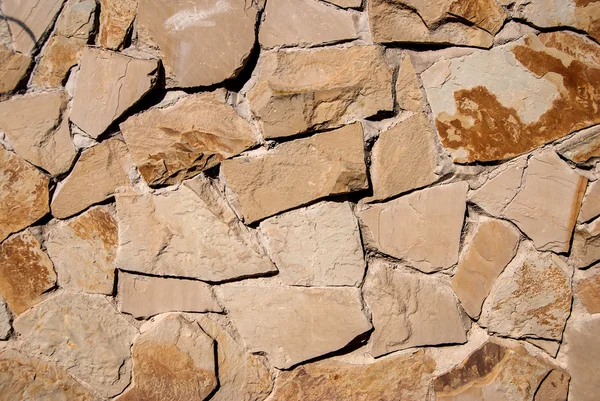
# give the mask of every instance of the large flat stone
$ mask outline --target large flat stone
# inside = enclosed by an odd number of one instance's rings
[[[120,50],[123,46],[135,18],[138,6],[138,0],[100,0],[101,7],[100,18],[100,28],[98,38],[98,44],[102,47],[115,50]]]
[[[569,400],[578,401],[593,401],[597,400],[600,389],[600,382],[598,379],[598,372],[600,357],[600,338],[597,333],[600,333],[600,316],[596,316],[586,320],[579,320],[571,319],[565,333],[565,354],[567,358],[567,369],[570,373],[572,378],[569,390]]]
[[[424,276],[419,273],[415,274],[399,270],[394,265],[378,260],[370,264],[363,289],[364,299],[371,312],[373,324],[375,329],[370,340],[370,352],[373,356],[378,357],[392,352],[417,346],[462,343],[466,342],[466,327],[451,288],[448,283],[435,277]]]
[[[170,107],[151,109],[131,117],[120,125],[126,142],[141,174],[149,185],[174,184],[198,174],[198,172],[214,167],[222,160],[232,157],[257,144],[257,138],[250,123],[239,116],[234,109],[225,102],[225,91],[217,91],[210,93],[195,94],[182,98]]]
[[[260,58],[258,66],[259,75],[256,83],[248,93],[250,108],[259,121],[265,138],[285,137],[311,130],[337,127],[346,123],[374,115],[380,112],[393,110],[392,86],[392,71],[384,61],[381,48],[374,46],[353,46],[348,48],[327,48],[309,51],[300,50],[267,52]]]
[[[287,285],[322,286],[338,286],[343,285],[356,286],[362,282],[365,269],[365,263],[358,224],[349,203],[322,202],[312,206],[292,211],[263,221],[260,225],[260,229],[265,236],[267,249],[279,270],[277,278]]]
[[[362,311],[359,290],[354,288],[320,288],[244,286],[226,285],[218,288],[217,293],[251,352],[264,352],[271,364],[280,369],[286,369],[304,361],[336,351],[344,347],[358,336],[371,329],[371,325]]]
[[[600,75],[587,71],[596,71],[600,66],[600,46],[577,34],[565,32],[554,32],[528,36],[518,41],[486,51],[478,51],[466,56],[438,62],[421,75],[443,145],[451,152],[455,162],[464,163],[507,159],[535,148],[573,132],[600,123],[597,100]]]
[[[247,61],[255,41],[255,28],[257,11],[252,4],[240,1],[220,0],[194,0],[188,1],[180,0],[165,2],[161,0],[139,0],[137,25],[139,40],[148,46],[159,47],[167,76],[167,86],[181,87],[208,86],[236,77]]]
[[[358,191],[368,188],[364,151],[363,131],[360,122],[333,131],[317,134],[307,138],[284,143],[261,155],[244,157],[223,161],[220,169],[227,185],[235,196],[235,205],[246,223],[251,223],[324,197]]]
[[[457,263],[461,232],[466,208],[466,195],[468,187],[466,181],[428,188],[388,202],[366,206],[357,213],[364,226],[363,234],[368,234],[370,242],[377,250],[401,260],[416,268],[425,272],[430,272],[449,267]]]
[[[158,65],[157,60],[147,60],[137,59],[107,50],[89,47],[85,47],[81,60],[81,66],[78,76],[70,119],[75,124],[91,137],[96,138],[102,134],[110,125],[154,87],[157,81]]]
[[[175,276],[195,278],[208,281],[220,281],[243,278],[277,271],[250,230],[239,221],[224,199],[209,179],[199,177],[186,183],[177,189],[153,195],[130,191],[116,195],[119,227],[119,248],[117,256],[117,266],[125,270],[163,276]]]
[[[5,94],[14,91],[24,78],[28,70],[31,61],[30,57],[14,51],[3,45],[0,45],[0,60],[2,60],[0,67],[0,94]]]
[[[577,226],[574,233],[572,247],[569,262],[573,264],[575,267],[584,268],[589,266],[600,260],[600,218],[596,218],[596,219],[587,224]]]

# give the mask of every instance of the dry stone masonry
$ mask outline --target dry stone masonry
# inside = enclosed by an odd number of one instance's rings
[[[0,0],[0,401],[600,401],[600,0]]]

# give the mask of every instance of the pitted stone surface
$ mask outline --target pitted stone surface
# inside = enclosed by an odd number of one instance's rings
[[[98,40],[98,44],[102,47],[115,50],[120,50],[123,46],[126,39],[127,35],[130,30],[136,15],[138,4],[138,0],[100,0],[101,9],[100,18],[100,27]]]

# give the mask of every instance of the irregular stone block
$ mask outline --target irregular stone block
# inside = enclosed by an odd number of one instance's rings
[[[565,353],[567,360],[567,369],[571,375],[571,381],[569,391],[569,400],[586,401],[593,401],[597,400],[600,389],[600,381],[597,380],[598,362],[600,359],[600,338],[597,333],[600,333],[600,316],[595,316],[590,319],[582,320],[570,319],[569,324],[565,332]]]
[[[114,50],[120,50],[123,46],[128,33],[136,16],[138,4],[138,0],[100,0],[101,7],[100,18],[100,29],[98,39],[98,44],[102,47]]]
[[[368,188],[368,184],[364,156],[364,143],[362,127],[359,122],[346,127],[281,144],[274,149],[260,155],[244,157],[222,161],[221,171],[228,186],[235,195],[235,206],[246,223],[251,223],[324,197],[358,191]]]
[[[401,61],[395,88],[396,94],[396,102],[401,109],[416,112],[420,112],[424,110],[425,99],[421,91],[419,80],[411,60],[410,56],[407,54],[403,56]]]
[[[363,224],[366,232],[372,240],[375,247],[382,252],[399,259],[405,260],[410,265],[425,272],[433,272],[457,264],[461,232],[464,219],[468,186],[467,182],[459,182],[430,188],[384,203],[367,206],[357,213]]]
[[[251,124],[239,116],[234,109],[225,102],[225,90],[209,93],[194,94],[181,99],[169,107],[151,109],[129,118],[120,126],[130,151],[142,175],[149,185],[174,184],[198,174],[198,172],[214,167],[222,160],[232,157],[255,145],[257,140]]]
[[[71,113],[71,121],[93,138],[98,138],[110,125],[154,87],[157,81],[158,65],[157,60],[145,60],[132,58],[121,54],[101,49],[86,47],[81,58],[81,67],[78,75]]]
[[[561,369],[553,369],[540,385],[534,397],[533,401],[567,401],[570,376],[567,372]]]
[[[584,268],[589,266],[600,260],[600,217],[587,224],[581,225],[576,228],[574,233],[571,253],[568,261],[578,268]]]
[[[375,46],[354,46],[347,48],[326,48],[309,51],[300,50],[268,52],[261,57],[258,68],[259,74],[258,81],[247,94],[251,110],[259,121],[265,138],[285,137],[312,130],[338,127],[346,123],[371,116],[383,111],[393,111],[392,84],[392,71],[383,59],[382,49]]]
[[[595,126],[583,130],[579,132],[572,137],[566,140],[557,146],[557,152],[566,158],[576,163],[585,164],[597,158],[600,158],[600,126]]]
[[[356,286],[362,282],[365,269],[365,264],[358,223],[348,202],[340,203],[323,202],[309,207],[292,211],[263,221],[259,227],[265,236],[267,249],[279,270],[278,278],[286,285],[320,286]]]
[[[589,269],[586,273],[584,277],[580,278],[576,281],[574,289],[577,297],[583,305],[588,313],[593,314],[600,313],[600,269]]]
[[[251,352],[264,352],[272,365],[280,369],[287,369],[301,362],[336,351],[344,347],[358,336],[371,329],[371,325],[363,313],[358,289],[345,287],[329,288],[276,287],[240,286],[226,285],[217,288],[217,293]]]
[[[156,275],[188,277],[214,282],[243,278],[277,271],[249,229],[239,221],[225,200],[209,180],[200,177],[186,182],[177,189],[153,195],[130,191],[116,195],[119,227],[119,248],[117,256],[117,266],[125,270]]]
[[[11,322],[12,318],[7,305],[4,299],[0,298],[0,340],[5,340],[9,337],[12,326]]]
[[[600,216],[600,179],[589,184],[586,194],[581,207],[577,221],[579,223],[583,223],[588,222],[596,217]]]
[[[14,91],[24,78],[28,70],[31,63],[31,58],[18,52],[14,52],[4,45],[0,45],[0,59],[3,63],[0,63],[0,94],[10,93],[10,92]]]

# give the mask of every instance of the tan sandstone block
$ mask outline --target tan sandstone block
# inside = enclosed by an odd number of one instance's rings
[[[589,266],[600,260],[600,218],[596,218],[596,219],[587,224],[576,227],[573,239],[572,249],[569,260],[573,265],[579,268],[584,268]]]
[[[600,382],[598,379],[598,372],[600,357],[600,343],[598,333],[600,333],[600,316],[597,315],[591,319],[579,320],[572,317],[565,332],[565,353],[567,360],[567,369],[570,373],[572,378],[569,390],[569,400],[580,401],[596,401],[600,390]]]
[[[424,110],[425,100],[420,87],[419,79],[417,75],[410,56],[407,54],[403,56],[400,65],[396,85],[396,100],[399,107],[404,110],[415,112],[420,112]]]
[[[0,94],[12,92],[24,78],[28,70],[31,61],[30,57],[17,52],[14,52],[4,45],[0,45]]]
[[[557,152],[566,158],[577,163],[586,164],[591,161],[600,157],[600,126],[593,126],[577,133],[572,137],[561,143],[557,148]]]
[[[576,280],[574,288],[577,297],[583,305],[588,313],[593,314],[600,313],[600,269],[596,268],[594,269],[590,269],[584,273],[584,276]]]
[[[582,204],[577,221],[579,223],[585,223],[599,216],[600,216],[600,180],[598,180],[593,182],[589,183],[585,197],[583,200]]]
[[[130,30],[136,15],[138,4],[138,0],[101,0],[100,27],[98,42],[99,46],[109,49],[116,50],[120,50],[123,46],[127,35]]]

